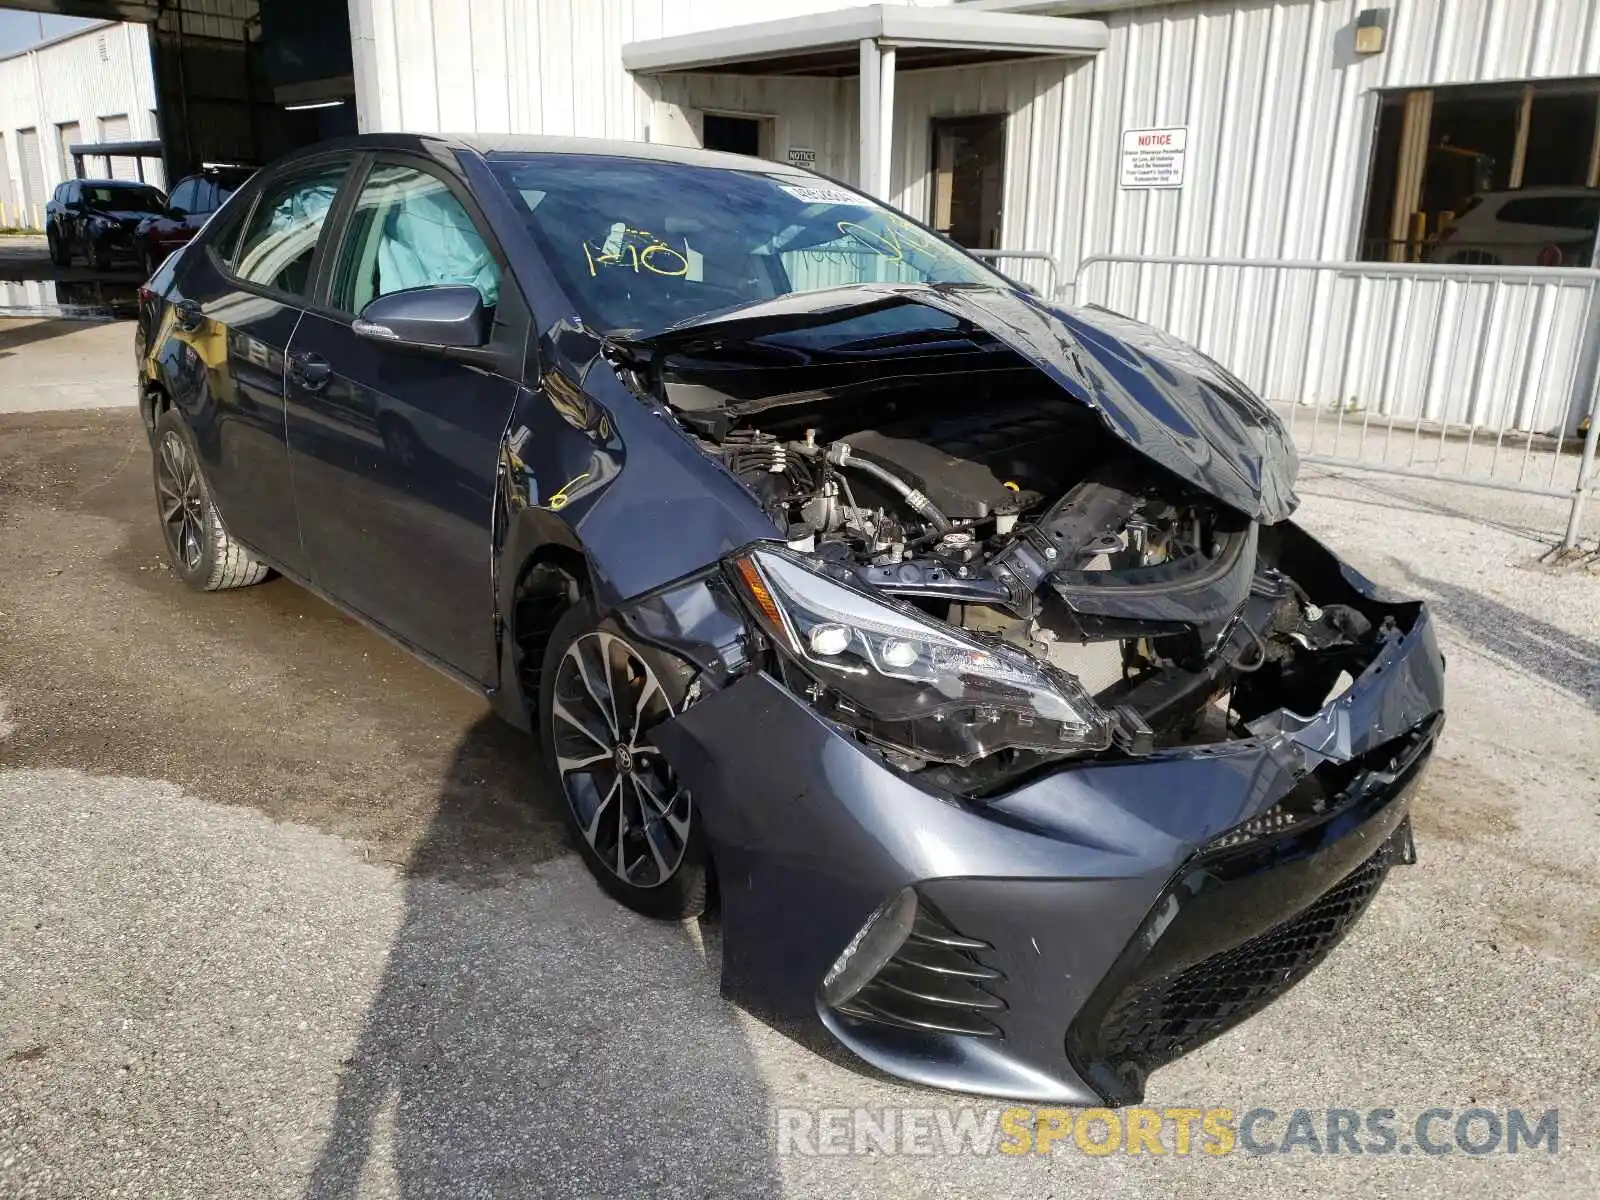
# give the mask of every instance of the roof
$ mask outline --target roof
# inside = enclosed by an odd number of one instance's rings
[[[759,170],[766,174],[781,174],[804,178],[812,177],[798,168],[758,158],[695,148],[628,140],[556,136],[468,133],[417,133],[383,132],[353,135],[324,141],[304,148],[285,158],[300,158],[341,151],[397,150],[439,156],[441,151],[466,150],[492,159],[534,154],[588,155],[631,158],[731,170]]]
[[[108,156],[115,157],[160,157],[162,153],[162,143],[158,140],[136,140],[112,142],[82,143],[69,145],[68,154],[96,157]]]
[[[33,43],[6,54],[0,55],[0,62],[7,61],[66,42],[103,31],[108,27],[116,23],[109,20],[101,20],[79,28],[69,30]]]
[[[82,179],[69,179],[61,181],[67,183],[74,183],[87,186],[114,188],[134,188],[161,191],[151,182],[134,179],[104,179],[84,178]]]
[[[1015,14],[971,9],[964,5],[933,8],[881,3],[805,16],[727,27],[625,44],[622,48],[623,65],[630,71],[651,74],[685,71],[714,71],[725,73],[847,76],[859,73],[859,44],[867,40],[896,48],[898,69],[909,70],[1045,56],[1089,56],[1108,45],[1108,30],[1102,21]]]

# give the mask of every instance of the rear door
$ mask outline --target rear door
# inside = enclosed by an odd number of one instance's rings
[[[520,380],[454,357],[376,342],[354,334],[351,322],[372,299],[395,291],[443,283],[472,283],[495,314],[493,343],[519,357],[527,336],[528,314],[510,280],[501,278],[503,258],[463,183],[430,159],[388,153],[374,156],[349,205],[340,246],[324,275],[322,300],[302,319],[289,348],[287,417],[296,499],[313,578],[324,590],[424,653],[484,685],[496,680],[491,552],[499,441],[514,406]]]
[[[178,402],[196,438],[206,476],[231,534],[295,574],[308,574],[290,482],[284,411],[285,355],[308,298],[323,249],[334,199],[354,160],[350,154],[293,163],[246,198],[244,219],[227,221],[208,236],[204,246],[184,256],[173,301],[177,337],[188,346],[193,384]]]

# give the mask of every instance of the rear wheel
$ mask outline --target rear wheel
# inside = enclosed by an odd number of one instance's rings
[[[229,536],[200,469],[199,459],[187,430],[169,410],[158,415],[155,425],[154,482],[164,541],[173,568],[184,582],[201,591],[214,591],[250,585],[265,579],[270,569]]]
[[[675,777],[664,756],[648,741],[648,731],[681,711],[692,675],[688,665],[648,646],[635,645],[613,621],[599,621],[588,603],[579,602],[564,614],[551,635],[541,672],[540,731],[548,777],[564,800],[564,813],[587,866],[606,890],[633,910],[657,918],[682,919],[700,914],[706,907],[709,879],[704,838],[689,793]]]

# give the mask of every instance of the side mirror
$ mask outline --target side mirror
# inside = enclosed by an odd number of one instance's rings
[[[365,307],[351,327],[357,335],[375,341],[421,347],[458,348],[482,347],[488,340],[488,320],[481,296],[477,289],[469,285],[445,284],[406,289],[376,298]]]

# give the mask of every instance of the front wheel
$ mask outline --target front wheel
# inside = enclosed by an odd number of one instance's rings
[[[681,711],[693,673],[686,664],[648,646],[635,645],[614,621],[599,621],[588,603],[578,602],[559,619],[548,644],[541,673],[540,732],[548,779],[564,801],[563,811],[587,866],[607,892],[635,911],[657,918],[684,919],[705,911],[709,887],[708,858],[698,816],[688,791],[675,777],[664,756],[647,740],[648,731]]]
[[[59,237],[53,229],[47,231],[47,243],[49,257],[52,263],[58,266],[66,266],[70,264],[71,257],[69,248]]]
[[[169,410],[158,415],[155,423],[154,483],[166,550],[176,573],[190,586],[203,591],[215,591],[250,585],[265,579],[270,569],[229,535],[202,474],[194,444],[186,428]]]

